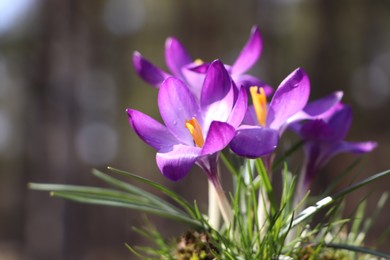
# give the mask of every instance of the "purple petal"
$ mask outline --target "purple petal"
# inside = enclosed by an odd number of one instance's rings
[[[305,163],[304,169],[305,169],[302,173],[304,178],[303,183],[304,181],[304,186],[305,192],[312,182],[314,178],[316,173],[320,170],[323,165],[321,161],[322,154],[321,147],[323,151],[323,147],[317,143],[312,143],[308,142],[310,143],[305,143],[304,151],[305,153],[304,165]]]
[[[253,105],[249,106],[248,107],[246,113],[242,122],[242,124],[248,125],[252,125],[255,126],[259,125],[256,113]]]
[[[335,136],[333,131],[325,121],[321,119],[315,119],[317,120],[313,120],[306,122],[300,126],[299,133],[303,139],[307,140],[320,141],[327,141],[332,142],[336,141]],[[295,124],[294,123],[293,128]]]
[[[183,80],[182,69],[183,67],[192,62],[192,58],[191,57],[178,39],[171,37],[166,40],[165,47],[165,57],[166,63],[171,72],[177,77],[178,77]]]
[[[186,82],[188,83],[188,87],[196,98],[198,99],[196,100],[200,100],[200,99],[202,88],[203,83],[205,78],[205,74],[196,72],[192,70],[185,68],[184,67],[182,71]]]
[[[200,104],[202,112],[205,118],[205,123],[204,125],[207,129],[212,120],[224,121],[227,120],[231,112],[232,108],[234,104],[234,91],[231,79],[222,62],[218,60],[212,62],[207,72],[202,89],[200,100]]]
[[[222,62],[218,60],[211,63],[207,72],[204,82],[201,95],[201,100],[200,100],[202,108],[206,107],[225,98],[229,94],[231,90],[231,79],[229,75]]]
[[[211,63],[207,62],[203,62],[202,64],[198,65],[195,63],[193,63],[187,66],[188,69],[195,72],[203,74],[206,74],[209,67]]]
[[[230,147],[233,152],[241,156],[251,158],[255,158],[263,156],[272,153],[276,149],[278,142],[279,136],[278,131],[271,129],[258,126],[251,126],[245,125],[236,130],[236,135],[230,143]]]
[[[227,121],[229,124],[236,128],[241,124],[246,114],[247,110],[247,105],[248,99],[246,91],[246,89],[242,88],[240,88],[237,99],[229,117]]]
[[[303,69],[298,68],[287,77],[280,85],[276,91],[271,102],[270,103],[268,112],[266,125],[271,128],[275,129],[279,129],[288,119],[290,117],[304,108],[308,100],[310,91],[310,86],[309,79],[307,75]]]
[[[341,91],[337,91],[323,98],[314,101],[309,103],[305,106],[304,111],[306,113],[312,117],[318,117],[324,114],[325,114],[341,101],[341,100],[343,96],[343,92]]]
[[[298,112],[287,120],[287,123],[290,124],[294,122],[311,119],[317,119],[329,117],[334,112],[341,100],[343,95],[343,91],[337,91],[327,96],[317,100],[311,102],[307,104],[303,110]]]
[[[206,139],[204,145],[202,149],[201,155],[209,155],[220,151],[226,147],[232,139],[234,136],[235,132],[235,128],[232,126],[228,124],[223,122],[213,121],[211,124],[207,134]]]
[[[150,117],[136,110],[128,109],[125,111],[127,112],[130,125],[138,136],[146,143],[151,146],[157,150],[165,149],[166,147],[170,147],[174,144],[178,143],[178,141],[170,132],[166,127],[157,121]]]
[[[247,74],[243,74],[245,75],[240,75],[232,78],[236,82],[237,86],[242,86],[248,89],[253,86],[258,86],[263,88],[265,92],[266,96],[269,96],[274,92],[272,87],[266,84],[262,81],[258,79],[257,78]]]
[[[159,151],[156,155],[156,161],[159,168],[163,175],[169,179],[173,181],[177,181],[185,177],[188,173],[196,161],[199,156],[201,149],[197,147],[178,144],[178,145],[173,146],[171,150]]]
[[[294,123],[290,125],[290,129],[300,134],[303,138],[307,140],[324,141],[334,143],[341,141],[346,135],[350,127],[351,122],[352,118],[351,114],[351,110],[348,106],[344,105],[337,105],[336,107],[331,109],[333,113],[329,117],[325,118],[320,117],[317,119],[313,119],[308,121],[303,124]]]
[[[155,87],[159,87],[162,82],[171,75],[166,73],[162,70],[153,65],[152,63],[145,59],[143,57],[139,52],[134,52],[133,57],[133,64],[134,68],[137,73],[143,80],[152,85]]]
[[[193,139],[189,131],[185,126],[186,120],[190,120],[194,116],[202,126],[202,119],[199,112],[199,107],[196,100],[187,87],[181,80],[171,77],[163,82],[160,88],[158,96],[158,104],[161,116],[166,126],[176,137],[176,138],[189,145],[193,145]]]
[[[377,144],[376,142],[353,142],[342,141],[333,143],[325,142],[321,144],[316,144],[318,145],[313,144],[312,146],[318,146],[318,149],[320,149],[320,155],[317,161],[317,168],[319,169],[325,165],[331,158],[340,153],[344,153],[346,152],[350,153],[361,154],[369,152],[376,148]]]
[[[347,134],[347,133],[350,128],[352,120],[352,111],[350,107],[346,105],[343,105],[339,107],[339,108],[329,119],[327,123],[332,130],[334,134],[333,139],[337,140],[341,140],[344,139]]]
[[[376,148],[378,144],[377,143],[377,142],[370,141],[364,142],[352,142],[342,141],[344,142],[340,142],[339,146],[333,151],[333,155],[344,152],[348,152],[357,154],[361,154],[370,152]]]
[[[298,134],[300,134],[301,130],[303,126],[304,125],[298,122],[294,122],[288,125],[288,129]]]
[[[253,28],[252,26],[251,34],[247,42],[236,60],[232,66],[232,75],[238,75],[243,73],[250,69],[258,59],[259,58],[262,51],[262,46],[263,48],[261,36],[258,27],[254,26]]]

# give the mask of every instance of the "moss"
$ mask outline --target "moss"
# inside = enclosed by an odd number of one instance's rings
[[[211,243],[209,235],[205,232],[192,231],[188,231],[178,239],[177,243],[176,248],[173,254],[175,259],[182,260],[210,260],[217,259],[218,251],[216,247]]]
[[[302,260],[316,259],[321,260],[346,260],[350,259],[348,255],[344,252],[341,250],[337,250],[326,248],[324,248],[320,249],[319,253],[317,252],[317,248],[311,244],[308,244],[299,249],[296,253],[293,259]]]

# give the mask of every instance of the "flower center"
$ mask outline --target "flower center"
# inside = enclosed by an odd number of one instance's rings
[[[198,121],[193,117],[192,119],[188,120],[185,121],[185,126],[189,131],[192,136],[195,143],[197,147],[203,147],[204,143],[204,140],[201,127]]]
[[[198,58],[199,59],[196,59],[194,60],[194,64],[200,66],[198,65],[202,65],[204,63],[203,60]]]
[[[265,93],[263,88],[261,87],[254,86],[250,87],[250,92],[255,111],[259,124],[264,127],[266,126],[267,108],[267,101]]]

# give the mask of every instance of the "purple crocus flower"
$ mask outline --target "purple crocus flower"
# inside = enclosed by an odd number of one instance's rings
[[[273,98],[268,106],[265,93],[264,88],[255,86],[250,88],[250,93],[252,97],[253,106],[249,107],[242,125],[236,130],[236,135],[230,144],[230,147],[236,154],[250,158],[254,158],[266,155],[272,153],[277,146],[280,134],[286,123],[293,116],[304,108],[308,100],[310,89],[309,79],[303,69],[298,68],[289,75],[279,86],[275,92]]]
[[[158,95],[158,105],[164,125],[137,110],[127,109],[130,125],[136,133],[143,141],[157,150],[156,160],[159,168],[163,175],[173,181],[177,181],[185,177],[194,164],[200,165],[214,185],[219,185],[216,172],[218,152],[225,148],[234,136],[236,127],[241,123],[247,108],[247,97],[244,88],[238,92],[224,66],[220,61],[216,60],[210,64],[201,91],[199,103],[182,80],[171,77],[164,80],[160,87]]]
[[[359,154],[370,152],[377,146],[377,142],[353,142],[343,141],[350,127],[352,119],[352,113],[350,107],[339,103],[331,112],[319,119],[309,120],[302,124],[294,124],[290,127],[301,136],[304,141],[304,147],[305,157],[303,169],[301,174],[297,192],[307,192],[308,189],[315,175],[333,156],[343,152],[349,152]]]
[[[147,60],[138,52],[134,52],[133,57],[133,64],[136,71],[139,76],[148,83],[157,88],[159,87],[163,81],[172,75],[186,83],[186,84],[196,98],[200,98],[203,81],[210,63],[206,63],[199,59],[195,60],[191,57],[185,48],[178,39],[171,37],[166,40],[165,47],[165,58],[166,64],[170,71],[170,74],[157,67]],[[267,95],[272,93],[272,88],[266,85],[258,79],[245,73],[253,66],[260,56],[262,51],[262,42],[260,32],[258,27],[254,26],[251,31],[250,37],[244,47],[235,61],[232,65],[224,65],[238,87],[245,86],[243,87],[258,86],[263,86]]]
[[[340,101],[343,95],[342,91],[337,91],[323,98],[307,103],[310,90],[310,85],[308,77],[303,69],[298,68],[289,75],[280,85],[276,91],[269,105],[267,103],[266,96],[261,87],[251,87],[250,92],[252,97],[253,105],[248,107],[248,110],[241,126],[237,129],[237,134],[230,145],[231,149],[238,154],[245,157],[254,158],[270,154],[277,146],[278,140],[287,127],[291,124],[305,120],[320,118],[329,114],[332,110]]]

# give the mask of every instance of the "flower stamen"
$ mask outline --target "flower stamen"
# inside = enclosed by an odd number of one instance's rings
[[[199,59],[196,59],[194,60],[194,64],[200,66],[198,65],[202,65],[204,63],[203,60],[198,58]]]
[[[267,108],[267,101],[265,93],[263,88],[261,87],[254,86],[250,87],[250,92],[255,111],[259,124],[264,127],[266,126]]]
[[[201,127],[199,123],[196,118],[193,117],[192,119],[188,120],[186,120],[185,126],[189,131],[192,136],[195,143],[197,147],[203,147],[204,143],[204,140]]]

